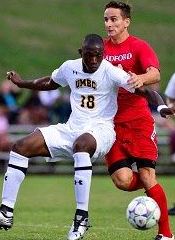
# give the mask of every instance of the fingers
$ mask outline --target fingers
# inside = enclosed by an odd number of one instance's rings
[[[143,84],[144,83],[140,82],[135,84],[135,88],[139,88],[143,86]]]
[[[9,71],[11,72],[7,72],[7,79],[10,80],[11,80],[12,76],[14,76],[15,72],[14,74],[14,71]]]
[[[118,64],[117,67],[119,67],[120,69],[124,69],[123,68],[122,64]]]
[[[175,116],[175,111],[171,108],[163,108],[162,110],[161,108],[161,113],[160,113],[163,118],[169,119],[173,116]]]
[[[175,110],[172,108],[168,108],[169,112],[167,113],[170,115],[175,115]]]
[[[143,86],[143,83],[139,81],[137,82],[136,82],[131,79],[129,81],[128,79],[128,84],[129,84],[131,88],[139,88]]]
[[[130,72],[132,71],[127,72],[129,73],[131,77],[130,78],[128,81],[128,85],[129,84],[134,88],[139,88],[143,86],[143,82],[142,81],[138,76],[139,75],[135,75],[137,74]]]
[[[142,81],[138,80],[136,80],[131,78],[128,80],[128,84],[129,84],[136,88],[142,87],[143,85]]]

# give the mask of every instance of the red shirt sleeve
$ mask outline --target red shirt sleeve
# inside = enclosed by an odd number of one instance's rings
[[[143,72],[145,72],[148,67],[152,66],[160,70],[160,66],[158,58],[155,52],[150,45],[146,42],[142,40],[142,42],[141,40],[137,46],[137,59],[139,59],[141,68],[142,68]]]

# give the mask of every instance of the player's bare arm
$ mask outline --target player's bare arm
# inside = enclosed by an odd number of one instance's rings
[[[140,76],[144,85],[148,85],[160,82],[160,73],[159,69],[158,69],[154,67],[151,66],[146,69],[146,73],[141,75]]]
[[[60,85],[56,83],[52,80],[50,76],[47,76],[32,80],[23,80],[20,75],[17,72],[13,71],[9,71],[11,72],[7,72],[7,79],[11,81],[20,88],[24,88],[36,90],[43,90],[47,91],[48,90],[52,90],[56,89],[60,87]]]
[[[170,115],[174,115],[175,113],[175,109],[174,109],[170,107],[166,106],[166,104],[162,98],[157,92],[150,89],[146,87],[141,87],[143,88],[136,89],[135,92],[136,94],[141,95],[145,97],[146,97],[146,98],[149,103],[150,104],[158,107],[158,111],[159,111],[161,116],[165,118]]]
[[[142,79],[142,81],[144,85],[148,85],[160,82],[160,73],[159,69],[156,68],[152,66],[151,66],[146,69],[146,73],[142,75],[140,75]]]
[[[129,73],[131,76],[131,80],[130,78],[129,83],[132,83],[134,88],[138,88],[144,85],[148,85],[152,84],[157,83],[160,81],[160,73],[158,69],[151,66],[152,67],[150,67],[146,69],[146,73],[139,75],[138,75],[134,73],[130,72]]]

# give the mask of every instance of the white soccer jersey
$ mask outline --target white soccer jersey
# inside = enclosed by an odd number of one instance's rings
[[[103,60],[100,66],[96,72],[92,73],[87,73],[83,72],[82,59],[71,60],[67,61],[61,65],[58,69],[54,70],[51,77],[55,82],[63,87],[69,85],[71,90],[70,100],[71,104],[72,112],[68,122],[71,122],[72,127],[81,126],[81,124],[86,123],[90,120],[96,121],[97,120],[108,121],[112,121],[116,113],[118,108],[116,98],[117,98],[118,88],[122,87],[131,92],[135,90],[129,90],[127,83],[127,80],[131,77],[125,71],[119,68],[113,66],[112,64],[105,60]]]
[[[167,86],[165,91],[165,95],[170,98],[175,99],[175,72],[170,79]]]

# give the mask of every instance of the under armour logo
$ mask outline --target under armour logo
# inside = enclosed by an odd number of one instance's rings
[[[6,182],[7,180],[7,176],[6,175],[4,179],[5,179]]]
[[[73,69],[73,74],[76,74],[77,76],[77,71],[74,71]]]
[[[76,215],[76,218],[79,222],[82,218],[82,216],[80,215]]]
[[[75,179],[74,184],[77,185],[75,184],[83,185],[83,181],[82,180],[76,181]]]

